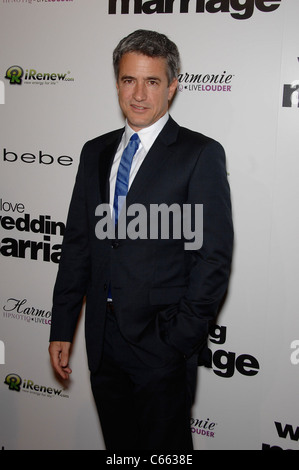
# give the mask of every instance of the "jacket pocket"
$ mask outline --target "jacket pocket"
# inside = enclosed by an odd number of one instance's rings
[[[164,305],[177,304],[181,299],[184,295],[187,289],[186,285],[182,286],[159,287],[150,289],[149,300],[151,305]]]

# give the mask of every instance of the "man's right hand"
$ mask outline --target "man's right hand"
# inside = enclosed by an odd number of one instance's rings
[[[54,341],[50,342],[49,349],[50,358],[53,369],[57,372],[60,377],[65,380],[69,379],[69,375],[73,372],[72,371],[69,366],[69,362],[71,343],[67,342]]]

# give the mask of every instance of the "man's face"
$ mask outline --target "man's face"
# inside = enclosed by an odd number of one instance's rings
[[[120,106],[130,125],[136,132],[151,125],[161,118],[166,113],[168,109],[169,102],[172,98],[177,88],[177,80],[175,79],[169,85],[166,70],[166,60],[160,57],[154,58],[149,57],[142,54],[132,52],[124,55],[120,62],[118,81],[116,85],[118,93]]]

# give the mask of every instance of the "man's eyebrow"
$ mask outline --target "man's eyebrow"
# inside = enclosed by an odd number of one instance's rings
[[[134,80],[135,78],[135,77],[128,75],[124,75],[119,78],[122,80],[128,80],[126,79]]]
[[[124,75],[120,77],[120,80],[135,80],[136,78],[136,77],[129,75]],[[146,82],[148,80],[153,80],[161,82],[161,78],[160,78],[156,76],[149,76],[145,78]]]
[[[147,80],[153,80],[161,82],[161,79],[158,77],[154,76],[150,76],[145,79]]]

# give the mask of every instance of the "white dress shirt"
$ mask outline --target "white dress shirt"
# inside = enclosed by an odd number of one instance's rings
[[[129,180],[129,189],[133,181],[148,152],[159,134],[169,118],[169,114],[168,111],[165,115],[152,125],[139,131],[138,135],[140,139],[140,143],[138,149],[133,158]],[[110,203],[111,213],[112,215],[116,180],[118,169],[123,152],[127,145],[131,137],[135,132],[126,121],[125,130],[113,161],[110,176]]]

